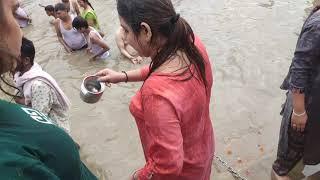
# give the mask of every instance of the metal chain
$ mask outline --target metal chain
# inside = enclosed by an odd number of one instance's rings
[[[238,180],[247,180],[247,179],[241,176],[237,171],[227,164],[228,163],[221,158],[222,157],[216,156],[214,154],[214,158],[220,163],[221,163],[221,165],[225,167],[227,171],[231,173],[232,176]]]

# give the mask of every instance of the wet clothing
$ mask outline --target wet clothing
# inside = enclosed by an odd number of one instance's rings
[[[95,28],[89,27],[90,28],[90,32],[88,36],[89,36],[87,40],[88,44],[88,48],[89,48],[91,53],[95,55],[99,54],[102,50],[103,52],[103,48],[96,44],[93,44],[91,41],[91,37],[92,39],[95,35],[96,36],[101,40],[103,40],[102,36],[99,33],[99,32],[94,29]],[[106,52],[99,56],[97,57],[100,59],[105,59],[109,57],[110,55],[109,51],[106,51]]]
[[[84,48],[87,44],[86,40],[83,34],[78,32],[78,31],[73,28],[72,28],[69,30],[65,29],[62,23],[62,20],[58,20],[60,21],[59,24],[60,31],[65,42],[72,50],[79,50]]]
[[[281,87],[284,90],[297,90],[301,93],[305,93],[305,105],[308,119],[304,133],[299,133],[290,128],[292,109],[293,111],[292,102],[292,94],[289,92],[282,111],[283,118],[280,133],[277,158],[272,168],[280,175],[286,175],[296,164],[302,157],[305,165],[315,165],[320,163],[320,145],[319,141],[320,133],[320,109],[319,111],[320,103],[320,11],[317,11],[309,16],[303,25],[301,33],[299,37],[293,59],[288,74]]]
[[[97,16],[95,12],[95,11],[90,8],[87,10],[83,10],[82,14],[81,12],[81,17],[87,20],[87,21],[89,20],[93,20],[94,24],[94,26],[93,26],[96,30],[100,30],[100,27]]]
[[[18,180],[33,180],[37,179],[60,180],[98,180],[87,168],[81,161],[77,147],[71,137],[62,130],[54,125],[52,121],[43,114],[38,111],[22,106],[10,103],[0,100],[0,180],[7,180],[11,179]]]
[[[152,73],[145,81],[142,87],[132,99],[130,106],[130,110],[136,121],[146,161],[145,167],[136,172],[140,180],[146,180],[150,178],[153,180],[209,180],[214,151],[214,135],[209,113],[209,109],[212,81],[212,74],[210,62],[205,48],[197,37],[195,43],[205,60],[206,76],[208,83],[207,87],[205,87],[194,67],[190,68],[194,75],[190,80],[185,79],[191,76],[189,70],[180,75],[171,74],[156,72]],[[147,77],[149,70],[148,66],[141,71],[142,77]]]
[[[17,15],[27,18],[28,16],[24,9],[20,7],[18,7],[18,8],[15,12]],[[28,20],[24,20],[17,18],[16,19],[17,21],[20,27],[20,28],[24,28],[28,26]]]

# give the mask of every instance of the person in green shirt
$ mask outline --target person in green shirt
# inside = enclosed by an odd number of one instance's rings
[[[97,179],[82,162],[76,145],[70,136],[60,128],[54,125],[53,121],[42,113],[28,107],[15,104],[0,100],[0,179],[5,180],[93,180]],[[0,70],[1,80],[4,73],[14,70],[19,60],[21,43],[22,37],[22,33],[18,25],[13,16],[14,8],[17,2],[16,0],[0,0],[0,35]]]
[[[91,4],[88,0],[78,0],[78,2],[79,6],[83,8],[83,10],[81,14],[81,17],[88,21],[89,26],[93,27],[97,30],[99,31],[101,30],[100,27],[97,16],[92,5]]]

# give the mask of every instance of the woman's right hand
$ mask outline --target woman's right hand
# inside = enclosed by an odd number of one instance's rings
[[[125,74],[121,72],[117,72],[113,70],[106,68],[108,69],[104,69],[95,74],[95,76],[99,76],[98,81],[106,83],[113,83],[115,84],[120,82],[124,82],[126,80],[126,76]]]

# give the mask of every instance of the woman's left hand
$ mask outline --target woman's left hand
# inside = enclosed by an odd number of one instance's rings
[[[303,114],[304,115],[299,116],[294,113],[292,113],[291,118],[291,127],[295,130],[300,132],[304,132],[305,127],[308,119],[307,113]]]

